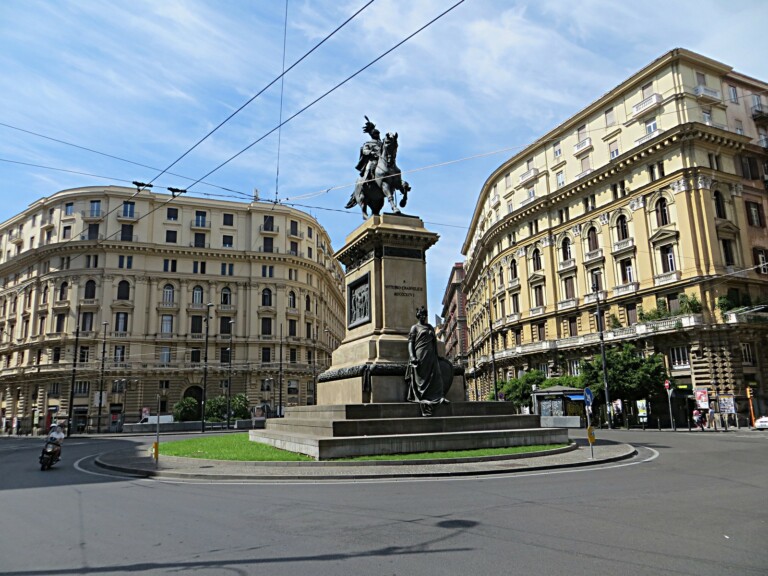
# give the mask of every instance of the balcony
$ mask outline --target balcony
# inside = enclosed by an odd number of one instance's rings
[[[115,239],[116,241],[125,242],[138,242],[139,238],[138,235],[119,235],[121,236]]]
[[[192,340],[200,340],[204,339],[204,334],[202,333],[191,333],[187,336]]]
[[[52,216],[46,216],[41,219],[41,221],[40,225],[41,229],[48,229],[52,228],[56,225]]]
[[[705,120],[704,123],[708,126],[709,126],[722,130],[728,130],[728,126],[723,124],[717,123],[709,119],[710,120]]]
[[[531,317],[536,316],[543,314],[545,310],[545,306],[537,306],[530,309],[530,315]]]
[[[587,152],[593,148],[591,137],[587,137],[574,145],[574,155],[578,155]]]
[[[506,316],[506,322],[509,323],[517,322],[519,321],[521,317],[520,313],[511,313]]]
[[[763,106],[761,102],[752,106],[751,112],[753,120],[757,123],[764,123],[768,122],[768,108]]]
[[[90,234],[86,233],[80,235],[80,240],[83,241],[99,241],[104,240],[104,235],[102,234]]]
[[[558,302],[557,307],[558,311],[563,310],[575,308],[578,303],[578,298],[571,298]]]
[[[83,307],[98,307],[99,305],[99,300],[94,298],[84,298],[80,299],[80,305]]]
[[[584,303],[587,304],[595,303],[598,297],[601,301],[605,301],[607,297],[607,293],[605,290],[601,290],[596,293],[594,292],[584,295]]]
[[[498,319],[493,322],[493,327],[494,329],[498,329],[501,328],[505,321],[504,319]]]
[[[277,235],[280,229],[279,226],[269,225],[260,225],[259,228],[260,233],[268,235]]]
[[[189,244],[190,247],[199,248],[210,248],[210,243],[208,242],[201,242],[191,241]]]
[[[303,258],[304,257],[304,253],[303,251],[289,250],[285,253],[292,256]]]
[[[279,247],[274,246],[270,247],[260,246],[257,248],[257,252],[266,253],[280,253],[280,251]]]
[[[718,103],[722,100],[720,91],[708,87],[704,85],[696,85],[693,91],[696,98],[703,102],[714,103]]]
[[[632,293],[637,292],[639,288],[639,282],[631,282],[626,284],[615,286],[613,290],[613,296],[619,296]]]
[[[516,289],[520,287],[520,280],[519,276],[514,278],[510,278],[508,281],[508,287],[511,291],[511,289]]]
[[[586,335],[568,337],[556,340],[556,347],[560,348],[581,347],[588,344],[594,343],[599,341],[599,333],[584,334]]]
[[[296,229],[289,229],[287,232],[287,236],[290,237],[294,238],[303,239],[304,237],[304,233],[299,231]]]
[[[738,268],[732,265],[725,266],[727,276],[734,276],[738,277],[747,278],[748,276],[748,269]]]
[[[116,218],[118,222],[136,222],[141,218],[140,214],[133,211],[124,211],[116,213]]]
[[[537,197],[534,193],[534,195],[529,196],[521,201],[520,204],[521,207],[525,206],[533,202],[537,199]]]
[[[520,175],[519,180],[519,185],[522,185],[537,178],[539,174],[538,168],[531,168]]]
[[[633,106],[632,115],[633,118],[639,117],[648,112],[655,109],[661,105],[662,101],[662,97],[659,93],[654,93],[637,104]]]
[[[558,263],[558,272],[562,272],[570,270],[576,267],[576,261],[573,257],[569,259]]]
[[[674,271],[664,273],[654,276],[654,285],[659,286],[675,282],[680,280],[681,276],[681,272],[676,270]]]
[[[636,140],[636,145],[640,145],[651,140],[657,136],[662,132],[658,128]]]
[[[617,241],[613,243],[612,254],[618,253],[633,249],[635,248],[634,238],[625,238],[627,239]]]
[[[175,334],[170,332],[159,332],[161,333],[156,333],[156,338],[159,339],[173,339],[175,338]]]
[[[500,204],[500,198],[498,194],[496,194],[490,198],[490,206],[492,209],[496,207]]]
[[[220,304],[217,308],[221,311],[232,311],[236,310],[236,305],[234,304]]]
[[[176,302],[158,302],[157,307],[158,309],[165,310],[175,310],[179,308],[179,304]]]
[[[209,230],[211,227],[211,222],[205,219],[198,219],[190,220],[190,228],[192,229]]]
[[[768,136],[761,136],[758,140],[758,145],[764,148],[768,148]]]
[[[8,235],[8,241],[18,245],[23,243],[23,236],[17,231],[11,231]]]
[[[602,248],[597,248],[599,249],[592,250],[586,253],[584,259],[584,265],[589,264],[604,258]]]
[[[586,176],[592,172],[593,170],[592,168],[588,168],[580,173],[579,173],[575,176],[575,180],[578,180]]]
[[[90,221],[99,221],[103,218],[104,214],[103,210],[97,209],[92,209],[87,211],[81,211],[81,216],[83,220],[87,222]]]

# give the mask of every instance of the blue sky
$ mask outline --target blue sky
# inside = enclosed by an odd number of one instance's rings
[[[481,185],[494,167],[671,48],[684,47],[729,64],[744,74],[768,80],[768,61],[760,45],[768,20],[768,5],[763,1],[560,1],[466,0],[461,6],[281,128],[279,199],[306,208],[330,232],[335,250],[361,221],[358,209],[343,211],[353,181],[365,114],[384,132],[399,132],[399,163],[412,187],[407,213],[418,215],[442,238],[428,253],[429,318],[437,314],[452,262],[462,261],[460,251]],[[0,15],[0,222],[12,216],[35,200],[66,188],[153,180],[156,171],[70,147],[19,130],[34,132],[162,170],[279,74],[282,68],[285,6],[284,0],[165,0],[61,1],[1,0]],[[377,0],[284,78],[283,119],[291,116],[452,5],[451,0]],[[171,170],[194,181],[277,126],[280,112],[280,83],[275,84]],[[291,65],[368,0],[289,0],[285,63]],[[205,180],[247,195],[257,188],[262,198],[276,198],[277,136],[275,132]],[[190,190],[192,196],[212,194],[240,200],[243,195],[200,184]],[[156,188],[187,187],[190,181],[167,174],[156,180]],[[21,162],[98,175],[88,176],[32,167]]]

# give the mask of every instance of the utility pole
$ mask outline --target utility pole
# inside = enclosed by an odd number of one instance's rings
[[[80,305],[78,304],[76,311],[76,326],[74,350],[72,368],[71,384],[70,388],[68,413],[67,428],[67,438],[69,438],[71,434],[74,408],[73,409],[74,397],[74,391],[76,380],[76,369],[79,345],[80,323]]]
[[[606,406],[608,414],[608,420],[607,424],[609,429],[612,429],[613,413],[613,409],[610,400],[607,373],[607,368],[603,328],[603,318],[601,314],[600,301],[600,297],[597,282],[593,282],[592,287],[596,297],[596,316],[598,325],[602,364],[603,379],[606,401]]]
[[[280,327],[279,357],[279,390],[278,413],[278,417],[282,418],[283,416],[282,404],[283,386],[283,327],[281,322]]]
[[[205,321],[206,325],[205,336],[204,365],[203,370],[203,389],[201,407],[202,414],[201,417],[201,432],[205,434],[205,413],[207,394],[207,383],[208,361],[209,334],[210,316],[210,309],[215,305],[212,303],[208,303],[207,306]]]
[[[97,433],[100,433],[101,427],[102,409],[103,401],[104,379],[106,344],[107,327],[110,323],[105,321],[102,323],[104,330],[102,345],[101,364],[100,389],[99,390],[98,418],[97,423]]]

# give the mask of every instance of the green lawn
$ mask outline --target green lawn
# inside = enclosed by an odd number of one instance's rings
[[[279,449],[266,445],[250,441],[247,433],[203,437],[172,442],[160,443],[160,455],[219,460],[242,461],[315,461],[311,457]],[[367,456],[345,459],[357,461],[378,460],[414,460],[483,457],[526,453],[563,448],[566,444],[557,444],[488,449],[375,456]]]

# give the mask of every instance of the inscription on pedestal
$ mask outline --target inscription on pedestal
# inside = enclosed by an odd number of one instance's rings
[[[393,296],[398,297],[415,298],[417,293],[423,292],[424,288],[420,286],[397,285],[391,284],[385,285],[386,290],[392,292]]]

